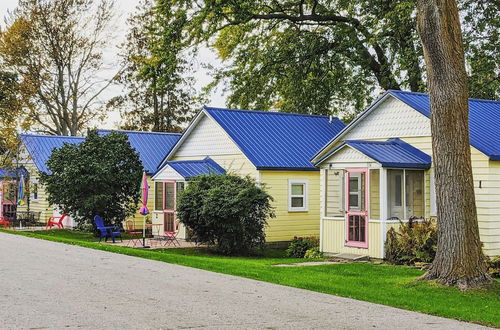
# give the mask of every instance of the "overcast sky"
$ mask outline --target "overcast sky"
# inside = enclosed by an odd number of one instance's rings
[[[126,22],[127,18],[134,12],[135,7],[139,4],[140,0],[116,0],[116,25],[116,36],[113,43],[109,45],[105,52],[105,60],[109,63],[118,63],[117,55],[119,51],[118,46],[125,40],[125,36],[128,28]],[[202,63],[208,63],[215,66],[220,66],[217,56],[211,51],[205,48],[201,48],[199,54],[194,64],[194,75],[196,83],[196,88],[199,90],[210,82],[211,78],[206,70],[202,67]],[[17,6],[18,0],[0,0],[0,17],[2,17],[1,25],[4,26],[3,18],[7,15],[9,10],[13,10]],[[209,98],[208,105],[221,107],[225,107],[225,98],[220,92],[216,92]],[[99,125],[102,128],[116,128],[120,120],[119,114],[114,113],[109,116],[106,122]],[[108,99],[122,93],[121,86],[111,86],[103,95],[103,99]],[[111,77],[118,68],[114,69],[101,72],[103,77]]]

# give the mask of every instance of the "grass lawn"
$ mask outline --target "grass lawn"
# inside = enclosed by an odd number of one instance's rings
[[[414,282],[423,272],[417,269],[400,266],[377,265],[365,263],[323,265],[307,267],[273,267],[274,264],[298,262],[302,259],[285,258],[283,252],[278,250],[269,250],[264,257],[224,257],[211,254],[205,249],[198,248],[184,249],[143,250],[98,243],[90,234],[60,230],[24,232],[14,232],[20,235],[49,240],[171,263],[289,286],[382,304],[435,315],[500,327],[500,281],[496,281],[488,290],[471,290],[467,292],[461,292],[457,289],[430,283]]]

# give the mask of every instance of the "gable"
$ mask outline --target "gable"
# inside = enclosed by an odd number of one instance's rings
[[[161,180],[170,180],[183,181],[185,178],[181,175],[170,166],[167,163],[163,168],[156,173],[153,178],[154,181]]]
[[[403,102],[391,96],[389,96],[366,116],[348,131],[342,138],[342,140],[363,139],[381,139],[428,136],[431,136],[430,120],[426,117]]]
[[[196,125],[179,147],[170,158],[175,157],[205,156],[220,155],[243,154],[235,144],[216,122],[203,113],[201,113],[202,118],[194,125]]]
[[[331,163],[339,164],[348,163],[372,163],[375,161],[357,150],[351,147],[347,146],[343,146],[343,147],[325,160],[322,165],[322,167],[327,167]]]

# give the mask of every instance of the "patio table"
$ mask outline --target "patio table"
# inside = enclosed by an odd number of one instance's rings
[[[146,224],[146,228],[151,230],[151,238],[149,238],[150,242],[150,245],[154,245],[151,243],[154,241],[158,242],[162,239],[161,232],[161,228],[162,224]]]

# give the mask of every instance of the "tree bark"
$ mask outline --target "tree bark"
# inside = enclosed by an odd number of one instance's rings
[[[436,188],[438,224],[438,244],[436,257],[430,269],[421,279],[435,279],[442,284],[457,286],[462,290],[483,285],[492,280],[488,275],[479,235],[472,170],[468,118],[468,90],[461,30],[456,0],[417,0],[417,26],[423,47],[427,71],[431,113],[432,146]]]

